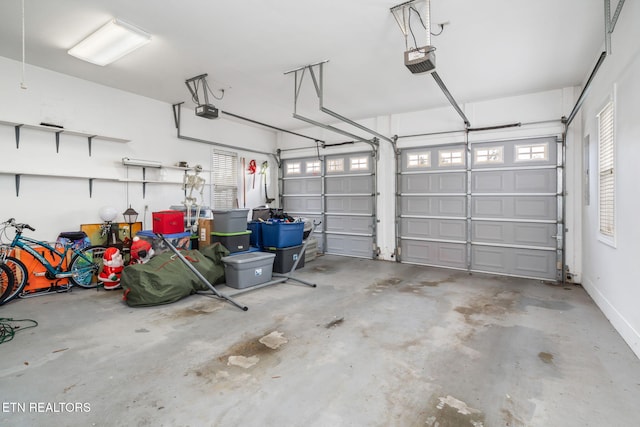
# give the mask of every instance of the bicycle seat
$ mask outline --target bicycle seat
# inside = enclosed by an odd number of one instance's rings
[[[65,238],[66,238],[73,241],[84,239],[86,237],[87,237],[85,233],[81,231],[79,232],[61,232],[58,237]]]

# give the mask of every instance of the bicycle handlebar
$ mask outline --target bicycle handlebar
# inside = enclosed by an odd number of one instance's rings
[[[4,223],[15,228],[20,232],[24,231],[22,230],[24,229],[28,229],[32,231],[37,231],[32,227],[28,224],[22,223],[16,223],[14,218],[11,218]]]

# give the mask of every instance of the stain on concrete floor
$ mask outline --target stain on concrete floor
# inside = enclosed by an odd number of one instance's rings
[[[554,358],[553,354],[546,352],[540,352],[538,355],[538,356],[544,363],[548,364],[552,364],[553,362],[553,358]]]
[[[243,340],[232,345],[223,353],[185,373],[187,375],[194,373],[197,377],[201,377],[207,382],[213,382],[228,381],[236,379],[245,381],[247,373],[242,374],[237,371],[238,368],[242,370],[255,369],[261,367],[265,369],[278,363],[278,359],[274,359],[275,354],[279,351],[282,346],[288,342],[283,333],[276,331],[272,332],[250,337]]]
[[[519,292],[507,291],[497,291],[491,296],[481,296],[471,300],[467,306],[458,306],[453,309],[463,315],[467,324],[474,325],[480,324],[478,318],[484,316],[498,318],[514,310],[514,302],[519,296]]]
[[[550,310],[565,311],[569,310],[573,308],[573,306],[565,301],[557,300],[544,300],[536,298],[528,297],[524,297],[518,302],[523,306],[533,306],[548,309]]]
[[[344,322],[344,317],[340,317],[331,321],[325,325],[325,328],[329,329],[340,325]]]
[[[161,316],[174,320],[179,319],[186,319],[201,315],[210,314],[222,308],[222,304],[220,301],[216,301],[206,297],[206,300],[197,302],[188,306],[164,311],[161,312]]]
[[[426,418],[423,425],[430,427],[461,427],[465,426],[474,427],[485,427],[485,416],[483,412],[477,409],[471,407],[464,402],[452,396],[448,395],[444,397],[435,396],[430,400]]]
[[[329,272],[333,271],[335,267],[330,265],[324,264],[320,264],[322,265],[316,265],[312,268],[310,269],[314,272],[321,272],[319,273]]]

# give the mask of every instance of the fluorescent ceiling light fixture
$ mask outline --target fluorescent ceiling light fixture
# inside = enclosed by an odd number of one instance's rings
[[[83,40],[68,51],[69,54],[82,60],[98,65],[103,66],[111,63],[139,48],[151,41],[151,35],[138,28],[119,19],[113,19]]]
[[[132,159],[127,157],[123,157],[125,158],[122,158],[122,164],[126,166],[137,166],[144,167],[161,168],[162,166],[160,162],[148,160],[136,159]]]

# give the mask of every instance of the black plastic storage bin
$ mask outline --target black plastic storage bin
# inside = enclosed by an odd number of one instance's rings
[[[211,237],[212,243],[218,242],[222,244],[231,253],[248,251],[250,248],[250,240],[251,230],[241,232],[237,233],[223,233],[211,232]]]
[[[289,273],[294,265],[295,261],[299,258],[302,245],[283,248],[264,248],[263,251],[269,252],[275,254],[273,272],[278,273]],[[305,256],[303,251],[297,266],[296,265],[296,271],[304,266]]]

